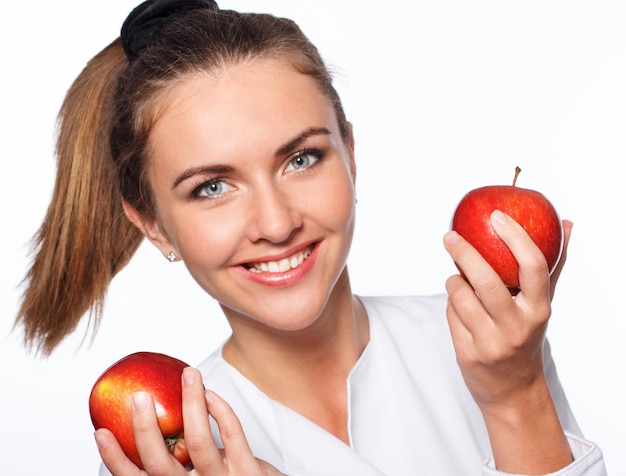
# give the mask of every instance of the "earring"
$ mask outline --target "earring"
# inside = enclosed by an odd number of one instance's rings
[[[167,260],[171,263],[175,262],[177,258],[174,252],[170,252],[167,256]]]

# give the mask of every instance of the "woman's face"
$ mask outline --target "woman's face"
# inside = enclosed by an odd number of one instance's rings
[[[196,75],[177,85],[167,93],[150,137],[151,157],[149,178],[155,194],[156,218],[145,225],[147,234],[166,256],[172,250],[183,260],[195,280],[222,305],[228,317],[259,323],[281,330],[303,329],[315,321],[330,298],[340,277],[346,278],[345,267],[354,227],[355,173],[352,144],[346,144],[340,134],[334,110],[313,79],[273,60],[256,60],[230,67],[214,75]]]

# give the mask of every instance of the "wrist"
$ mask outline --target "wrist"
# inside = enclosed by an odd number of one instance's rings
[[[487,427],[497,470],[519,474],[544,474],[556,471],[570,464],[573,459],[566,437],[560,423],[547,383],[542,379],[504,402],[480,407]]]

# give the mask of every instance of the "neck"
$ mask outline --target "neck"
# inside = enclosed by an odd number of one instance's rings
[[[254,382],[258,384],[257,380],[271,382],[278,379],[292,368],[294,373],[301,377],[308,377],[310,372],[318,369],[325,373],[332,371],[343,371],[347,374],[359,358],[369,339],[369,326],[365,310],[359,300],[352,295],[346,271],[338,281],[325,307],[314,323],[307,328],[295,331],[278,331],[257,324],[228,318],[234,332],[222,351],[224,358]]]
[[[366,312],[359,300],[352,295],[346,271],[345,276],[339,280],[324,309],[314,323],[306,329],[282,332],[256,325],[247,326],[229,318],[234,333],[223,348],[223,357],[267,395],[302,414],[347,442],[347,414],[346,379],[369,341],[369,327]]]

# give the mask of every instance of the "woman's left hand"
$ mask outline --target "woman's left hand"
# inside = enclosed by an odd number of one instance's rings
[[[533,425],[541,426],[545,421],[533,422],[533,418],[549,420],[554,433],[562,434],[545,379],[543,365],[543,348],[546,329],[551,312],[551,301],[556,283],[566,257],[566,251],[572,227],[572,222],[563,221],[564,239],[563,252],[555,271],[550,275],[544,256],[523,228],[511,218],[499,211],[492,214],[492,224],[496,232],[512,251],[519,265],[520,290],[514,298],[493,269],[472,246],[455,232],[448,232],[444,238],[445,247],[465,276],[455,275],[446,280],[446,288],[449,296],[447,315],[458,362],[467,386],[485,418],[494,450],[499,446],[511,453],[511,445],[518,445],[516,431],[520,430],[519,439],[523,438],[523,431],[534,432]],[[504,435],[502,422],[511,423],[511,435]],[[542,408],[531,417],[526,413]],[[525,422],[515,429],[515,422]],[[551,411],[544,415],[545,408]]]

